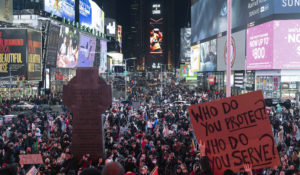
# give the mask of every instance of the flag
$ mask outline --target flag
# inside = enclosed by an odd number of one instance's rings
[[[150,174],[151,175],[159,175],[158,172],[158,166],[156,166],[152,171]]]

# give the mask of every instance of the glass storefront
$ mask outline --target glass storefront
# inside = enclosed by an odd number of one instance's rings
[[[257,76],[256,79],[256,90],[262,90],[263,92],[264,98],[280,98],[280,76]]]

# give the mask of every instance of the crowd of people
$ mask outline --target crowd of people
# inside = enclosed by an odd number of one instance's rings
[[[74,174],[83,174],[85,170],[93,168],[100,174],[110,162],[119,162],[126,174],[148,175],[157,168],[158,175],[183,175],[212,174],[212,170],[209,164],[202,145],[197,143],[189,118],[187,106],[224,97],[223,92],[217,93],[196,88],[192,90],[183,84],[177,85],[171,83],[166,85],[162,93],[159,92],[160,85],[149,86],[144,84],[134,86],[126,101],[115,102],[102,116],[105,135],[105,157],[100,157],[96,160],[91,160],[91,155],[87,154],[83,156],[81,160],[75,160],[70,149],[72,138],[72,114],[65,109],[61,112],[39,111],[20,114],[15,118],[0,121],[0,164],[2,168],[0,172],[24,174],[34,166],[25,164],[18,157],[23,154],[41,154],[44,164],[34,165],[39,175]],[[270,108],[270,119],[281,162],[279,166],[258,170],[251,170],[247,173],[272,175],[299,174],[300,133],[299,129],[300,123],[299,110],[295,107],[287,108],[281,105]],[[3,99],[0,104],[1,116],[12,113],[11,105],[22,99],[15,99],[11,100]],[[61,98],[44,97],[25,99],[36,103],[57,104],[61,103]],[[223,174],[231,174],[229,170]]]

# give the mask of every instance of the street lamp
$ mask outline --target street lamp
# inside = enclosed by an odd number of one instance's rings
[[[127,73],[128,75],[127,68],[127,61],[130,60],[135,60],[136,58],[137,57],[132,57],[130,58],[124,59],[125,63],[125,69],[124,73],[125,81],[125,95],[124,99],[126,102],[127,96]]]

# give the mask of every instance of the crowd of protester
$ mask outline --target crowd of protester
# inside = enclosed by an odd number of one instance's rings
[[[110,108],[102,115],[105,134],[105,148],[106,156],[95,161],[91,159],[89,154],[84,155],[81,160],[75,160],[70,150],[70,146],[72,139],[72,114],[65,110],[60,113],[46,111],[18,114],[16,118],[8,120],[2,119],[0,123],[0,162],[3,172],[25,174],[33,165],[24,165],[19,159],[19,155],[26,154],[41,154],[44,164],[35,165],[40,175],[73,174],[79,174],[90,168],[98,169],[99,174],[108,163],[119,162],[127,174],[148,175],[157,167],[159,175],[182,175],[213,174],[206,156],[197,142],[188,115],[187,106],[225,97],[222,92],[205,91],[197,88],[192,90],[184,85],[167,84],[160,93],[160,85],[143,85],[133,87],[127,101],[114,102]],[[278,105],[270,108],[270,119],[281,162],[279,166],[258,170],[252,170],[253,174],[279,175],[288,174],[299,174],[300,133],[299,128],[300,123],[299,110],[295,107],[286,107]],[[61,98],[49,96],[33,97],[25,99],[2,99],[0,106],[2,116],[13,113],[12,105],[22,100],[33,102],[37,104],[61,104]],[[15,168],[8,168],[10,166]]]

